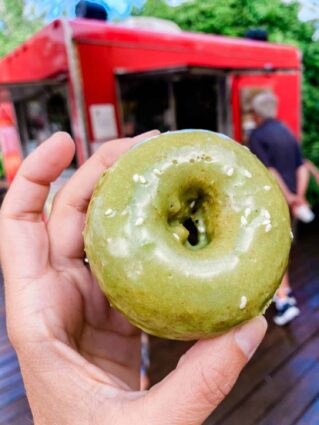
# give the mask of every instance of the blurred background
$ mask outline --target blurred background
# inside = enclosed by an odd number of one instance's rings
[[[55,191],[100,144],[119,136],[129,136],[154,128],[164,131],[185,128],[205,128],[224,133],[246,145],[256,125],[251,107],[254,96],[266,90],[279,98],[278,117],[292,132],[300,144],[303,156],[319,167],[319,0],[104,0],[92,1],[0,0],[0,143],[1,151],[0,174],[0,193],[3,198],[23,158],[54,131],[65,130],[73,135],[76,145],[76,155],[70,167],[52,189],[51,199]],[[280,328],[272,324],[273,306],[267,311],[270,327],[265,340],[228,398],[208,420],[207,424],[319,425],[319,284],[318,219],[308,224],[294,222],[295,237],[290,266],[290,278],[301,312],[300,316],[288,326]],[[3,291],[0,300],[0,425],[32,424],[32,420],[25,395],[16,357],[6,337]],[[149,343],[150,367],[145,385],[156,383],[175,367],[179,357],[192,344],[166,341],[151,337]],[[312,172],[306,197],[317,217],[319,213],[319,174]]]
[[[319,65],[319,2],[315,0],[301,0],[297,1],[285,0],[254,1],[250,0],[199,1],[175,0],[100,0],[93,2],[105,8],[110,22],[119,23],[126,21],[126,26],[143,25],[148,29],[156,27],[154,23],[145,21],[138,24],[128,19],[133,16],[144,17],[154,17],[167,20],[176,24],[181,29],[187,31],[197,31],[212,34],[217,34],[235,37],[244,37],[249,29],[257,29],[266,30],[269,42],[290,44],[299,48],[302,55],[303,72],[302,77],[302,144],[305,155],[316,164],[319,165],[319,146],[317,117],[319,113],[318,71]],[[66,17],[75,18],[77,0],[64,1],[30,0],[0,0],[0,57],[10,52],[35,32],[56,18]],[[309,194],[313,203],[319,203],[319,191],[311,180]],[[160,20],[156,28],[161,28]],[[168,30],[169,24],[164,28]]]

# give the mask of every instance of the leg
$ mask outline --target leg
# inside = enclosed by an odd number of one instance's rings
[[[291,290],[289,282],[288,272],[286,272],[284,276],[280,286],[277,291],[276,295],[274,299],[276,312],[273,319],[276,325],[282,326],[287,324],[297,317],[300,313],[300,311],[296,305],[296,300]]]
[[[285,299],[291,290],[290,285],[288,273],[288,271],[287,271],[284,276],[280,285],[276,293],[276,297],[279,299]]]

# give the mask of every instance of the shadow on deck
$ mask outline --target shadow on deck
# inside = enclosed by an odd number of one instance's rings
[[[224,401],[205,423],[207,425],[236,425],[240,423],[247,425],[319,425],[319,248],[319,225],[310,227],[301,229],[298,245],[293,249],[290,271],[292,285],[296,293],[302,314],[290,325],[284,328],[275,327],[271,321],[273,311],[271,307],[268,311],[269,329],[265,338],[250,364],[246,367],[228,398]],[[6,337],[2,291],[0,297],[0,425],[24,425],[33,424],[26,400],[16,357]],[[175,367],[179,357],[192,344],[163,340],[151,337],[151,379],[154,384]]]

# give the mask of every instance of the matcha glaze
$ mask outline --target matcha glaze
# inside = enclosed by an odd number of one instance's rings
[[[254,155],[245,148],[223,135],[206,131],[183,131],[160,135],[138,145],[126,153],[108,170],[103,174],[95,190],[90,203],[84,235],[86,253],[93,273],[112,306],[122,312],[132,323],[151,334],[172,339],[189,340],[210,337],[264,312],[280,282],[287,265],[291,241],[290,221],[287,205],[273,177]]]

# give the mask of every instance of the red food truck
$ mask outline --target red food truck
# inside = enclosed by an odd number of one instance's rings
[[[279,117],[300,137],[300,103],[301,57],[300,52],[292,46],[270,44],[265,42],[186,32],[168,32],[129,28],[119,25],[84,19],[70,20],[57,20],[48,25],[0,61],[0,139],[8,180],[12,178],[23,156],[28,154],[51,133],[58,130],[71,132],[76,144],[76,156],[71,167],[75,168],[88,158],[102,142],[121,136],[129,136],[154,128],[164,131],[186,128],[203,128],[227,134],[243,144],[254,125],[250,107],[252,97],[261,90],[272,90],[279,98]]]

